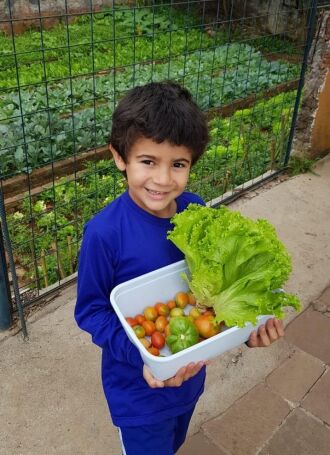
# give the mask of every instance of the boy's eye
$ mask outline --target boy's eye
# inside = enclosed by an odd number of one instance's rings
[[[147,165],[151,165],[154,163],[152,162],[154,161],[150,160],[145,159],[147,160],[142,160],[142,163]]]
[[[185,163],[181,162],[176,162],[172,165],[175,167],[180,168],[184,168],[186,166]]]

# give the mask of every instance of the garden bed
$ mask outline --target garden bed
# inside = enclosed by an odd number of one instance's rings
[[[95,213],[124,191],[126,186],[124,178],[116,168],[112,159],[84,163],[85,167],[78,175],[60,178],[48,188],[35,195],[26,194],[16,206],[16,211],[7,215],[16,263],[20,271],[20,286],[41,289],[64,279],[76,270],[78,248],[84,223]],[[210,120],[210,141],[205,156],[192,168],[188,190],[197,192],[207,201],[215,198],[239,185],[281,165],[286,145],[292,112],[295,100],[295,92],[288,92],[269,99],[260,101],[251,108],[237,111],[233,116],[224,118],[216,117]]]
[[[78,250],[84,224],[95,213],[124,191],[126,183],[111,159],[106,145],[111,128],[112,113],[119,98],[131,87],[149,82],[170,79],[180,82],[190,90],[199,106],[207,113],[210,127],[210,143],[203,157],[192,170],[188,190],[198,192],[207,202],[262,174],[282,166],[294,103],[297,84],[301,55],[288,58],[284,54],[287,44],[278,37],[250,39],[237,29],[229,34],[227,23],[213,29],[212,33],[199,23],[200,17],[157,5],[157,17],[152,8],[122,8],[84,16],[68,26],[59,26],[43,33],[31,31],[15,38],[16,47],[14,52],[12,38],[0,36],[1,55],[0,94],[0,180],[5,199],[10,234],[21,288],[33,289],[35,293],[68,279],[76,270]]]

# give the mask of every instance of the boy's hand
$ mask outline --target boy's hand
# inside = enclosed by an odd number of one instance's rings
[[[258,331],[254,330],[251,334],[247,343],[247,346],[251,348],[258,347],[267,347],[275,341],[284,336],[284,330],[282,321],[275,318],[271,318],[273,319],[268,319],[265,325],[261,325],[258,329]]]
[[[191,363],[186,366],[179,369],[176,375],[164,381],[159,380],[154,377],[150,371],[150,370],[145,364],[143,367],[143,376],[146,381],[151,388],[176,387],[181,386],[183,382],[189,379],[197,374],[206,363],[207,362],[200,362],[196,363]]]

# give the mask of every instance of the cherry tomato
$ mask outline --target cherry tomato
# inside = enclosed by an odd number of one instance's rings
[[[155,305],[155,309],[156,309],[159,316],[168,316],[169,314],[169,308],[166,304],[162,303],[156,303]]]
[[[192,292],[188,292],[188,296],[189,302],[190,305],[195,306],[196,304],[196,298],[193,294]]]
[[[142,338],[145,337],[145,329],[140,325],[135,325],[133,328],[133,329],[135,333],[138,338]]]
[[[147,321],[148,320],[155,321],[157,319],[158,315],[157,310],[153,307],[149,306],[144,309],[144,315]]]
[[[144,327],[145,333],[148,336],[152,335],[152,333],[154,333],[156,329],[155,323],[153,321],[149,320],[145,320],[142,324],[143,329]]]
[[[189,312],[189,316],[190,316],[194,319],[198,318],[201,314],[199,310],[197,309],[199,308],[193,307]]]
[[[200,335],[204,338],[209,338],[219,333],[220,331],[220,326],[214,322],[214,316],[212,315],[207,314],[207,315],[204,314],[200,316],[195,320],[195,325]]]
[[[168,321],[166,317],[164,316],[159,316],[156,320],[155,322],[156,330],[160,332],[164,332],[166,325],[168,325]]]
[[[162,349],[164,347],[165,343],[165,338],[163,334],[157,331],[155,331],[151,336],[151,341],[152,345],[158,349]]]
[[[144,338],[140,338],[139,340],[143,345],[147,350],[151,345],[151,343],[147,338],[143,337]]]
[[[147,348],[148,352],[149,352],[153,355],[158,356],[160,355],[160,353],[159,349],[154,346],[149,346],[151,347]]]
[[[133,327],[138,324],[138,323],[135,318],[129,317],[127,317],[125,318],[128,324],[132,327]]]
[[[185,308],[186,306],[189,302],[189,297],[187,293],[183,292],[178,292],[175,297],[176,306],[180,308]]]
[[[210,315],[214,317],[214,312],[213,314],[212,310],[207,310],[202,313],[203,316]]]
[[[164,333],[165,337],[168,337],[170,334],[170,326],[168,323],[165,327]]]
[[[142,325],[142,322],[145,321],[145,317],[141,314],[139,314],[135,316],[135,318],[139,325]]]
[[[176,307],[176,304],[174,300],[169,300],[167,303],[167,305],[169,309],[170,310]]]
[[[176,308],[178,307],[171,309],[170,313],[170,317],[173,317],[184,316],[184,312],[182,308]]]

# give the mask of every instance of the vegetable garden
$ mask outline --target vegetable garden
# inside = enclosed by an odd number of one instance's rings
[[[209,201],[268,171],[283,168],[301,66],[303,43],[297,44],[279,35],[263,35],[247,27],[240,21],[222,21],[218,17],[209,17],[188,3],[179,8],[164,5],[148,7],[120,7],[78,16],[70,24],[66,15],[62,23],[50,30],[44,30],[40,19],[41,30],[29,30],[20,35],[0,35],[0,170],[1,186],[5,201],[7,222],[20,289],[32,293],[32,299],[53,284],[58,285],[76,272],[78,250],[84,223],[125,189],[125,182],[105,150],[111,126],[111,116],[118,99],[131,87],[149,82],[170,79],[180,82],[190,90],[198,104],[208,115],[210,130],[210,142],[204,156],[192,170],[189,188]],[[23,177],[27,185],[18,195],[18,180]],[[51,178],[41,178],[46,167],[50,172]],[[41,176],[36,185],[33,179],[38,172]],[[62,170],[70,159],[70,171]]]

